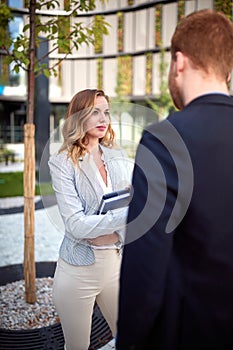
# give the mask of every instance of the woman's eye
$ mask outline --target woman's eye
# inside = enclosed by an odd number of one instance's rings
[[[92,115],[97,116],[98,115],[98,111],[96,110],[94,110],[92,114]]]
[[[109,118],[110,116],[110,112],[105,112],[105,116]]]

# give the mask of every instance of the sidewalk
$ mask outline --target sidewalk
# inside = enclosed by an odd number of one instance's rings
[[[6,166],[4,162],[0,162],[0,173],[3,172],[12,172],[19,171],[19,172],[24,170],[24,163],[22,162],[15,162],[13,163],[9,161],[8,165]]]
[[[11,198],[0,198],[0,266],[23,263],[24,247],[24,222],[23,205],[24,201],[23,197],[13,197]],[[40,196],[35,196],[35,261],[56,261],[58,258],[58,252],[63,236],[63,224],[57,207],[50,199],[48,202],[48,206],[44,208]],[[2,172],[23,171],[23,163],[15,163],[4,166],[0,162],[0,173]],[[114,343],[114,339],[100,349],[103,350],[111,350],[115,349]]]

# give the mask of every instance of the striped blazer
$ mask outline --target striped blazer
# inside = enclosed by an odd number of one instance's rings
[[[125,226],[128,211],[127,207],[107,212],[105,215],[96,215],[103,194],[103,189],[100,184],[96,173],[91,166],[90,161],[90,155],[86,154],[84,158],[79,160],[79,165],[75,166],[70,158],[67,160],[67,153],[63,152],[52,156],[49,161],[50,172],[59,210],[64,223],[65,229],[64,237],[59,252],[59,256],[68,263],[74,265],[89,265],[94,263],[95,259],[93,250],[86,240],[114,232],[118,233],[121,244],[124,240]],[[130,185],[133,166],[133,162],[129,160],[122,149],[107,148],[101,145],[101,149],[103,153],[103,159],[111,181],[113,191],[122,189]]]

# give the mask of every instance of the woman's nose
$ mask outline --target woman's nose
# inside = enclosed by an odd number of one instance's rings
[[[101,111],[100,116],[100,121],[103,122],[107,122],[108,118],[103,111],[102,113]]]

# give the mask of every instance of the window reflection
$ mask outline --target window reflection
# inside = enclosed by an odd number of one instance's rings
[[[19,34],[22,33],[23,28],[24,24],[22,16],[15,16],[13,20],[9,23],[9,31],[13,39],[16,39]],[[21,69],[17,75],[13,70],[14,64],[11,64],[9,68],[9,74],[10,86],[16,86],[21,85],[21,79],[23,76],[23,72]],[[15,0],[11,2],[18,2]]]
[[[21,0],[8,0],[8,6],[16,8],[23,8],[23,2],[25,1]]]

